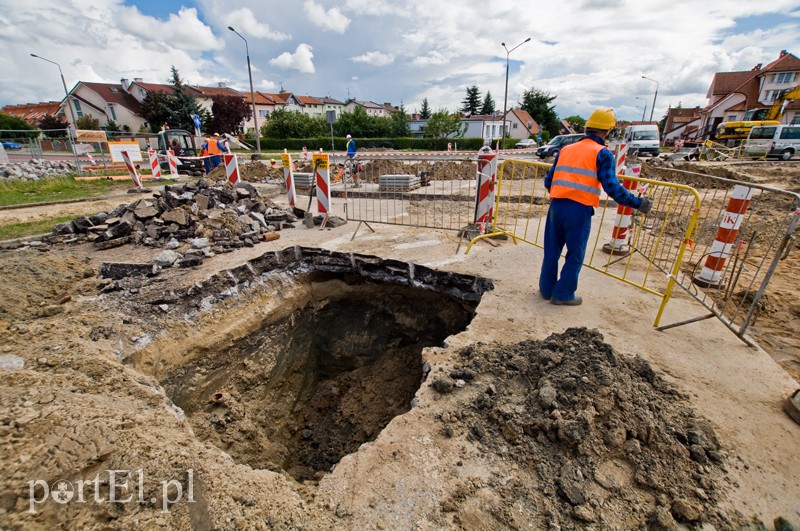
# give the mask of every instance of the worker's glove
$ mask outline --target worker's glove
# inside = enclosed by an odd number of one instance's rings
[[[651,200],[646,197],[642,197],[640,206],[638,208],[639,211],[645,214],[647,214],[651,211],[652,207],[652,203]]]

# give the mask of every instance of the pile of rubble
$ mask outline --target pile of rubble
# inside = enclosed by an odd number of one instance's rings
[[[11,163],[0,166],[0,180],[19,180],[36,181],[48,177],[52,177],[63,176],[76,173],[76,168],[74,163],[65,161],[52,161],[40,159],[31,159],[30,161],[22,163]]]
[[[260,197],[256,189],[247,183],[240,183],[236,186],[229,183],[211,185],[204,178],[194,184],[167,186],[153,193],[152,198],[146,198],[91,216],[80,216],[68,222],[59,224],[45,240],[50,243],[92,242],[99,249],[108,249],[130,243],[165,248],[165,252],[156,259],[157,266],[166,267],[181,259],[178,265],[198,265],[204,256],[225,252],[246,246],[253,246],[261,241],[277,239],[276,232],[298,220],[290,210],[284,210],[268,199]],[[187,242],[192,250],[181,257],[174,250]]]

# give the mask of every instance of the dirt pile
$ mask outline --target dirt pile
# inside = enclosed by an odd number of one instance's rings
[[[73,243],[92,242],[99,249],[113,248],[129,243],[172,248],[190,240],[194,248],[201,249],[210,246],[214,252],[223,252],[245,246],[251,246],[264,239],[266,234],[281,229],[284,223],[291,223],[297,220],[290,211],[282,209],[270,200],[261,197],[256,189],[244,182],[236,186],[229,183],[213,185],[203,179],[194,184],[167,186],[153,193],[152,198],[143,199],[91,216],[80,216],[69,222],[59,224],[45,240],[51,243]]]
[[[540,529],[578,529],[590,525],[620,529],[676,529],[676,522],[693,525],[712,524],[725,530],[743,525],[741,516],[724,513],[718,504],[724,498],[725,458],[710,423],[694,414],[687,405],[687,399],[655,373],[647,361],[638,357],[632,359],[617,355],[598,332],[580,328],[572,328],[541,341],[527,341],[514,345],[480,345],[460,351],[461,365],[448,376],[438,377],[430,384],[441,393],[455,392],[459,406],[441,414],[442,432],[451,437],[464,434],[487,452],[519,465],[519,475],[495,486],[502,505],[494,513],[499,525],[513,528],[522,524],[514,510],[517,503],[536,508],[527,525]],[[445,509],[457,513],[471,494],[468,489],[457,492],[445,505]]]
[[[473,162],[449,161],[428,161],[406,162],[401,160],[387,159],[376,159],[372,160],[362,161],[365,169],[362,178],[369,182],[378,182],[381,175],[405,174],[425,176],[432,180],[461,180],[476,179],[477,165]]]
[[[276,179],[282,179],[284,175],[282,167],[272,167],[267,163],[255,161],[249,162],[239,162],[238,165],[240,180],[247,182],[264,182]],[[226,173],[224,165],[220,165],[210,172],[207,177],[213,180],[226,180]]]

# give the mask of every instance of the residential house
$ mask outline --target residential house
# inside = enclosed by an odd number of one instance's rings
[[[76,119],[86,116],[91,116],[99,121],[100,128],[112,121],[121,128],[136,132],[146,123],[141,114],[141,103],[125,89],[124,85],[120,84],[85,82],[79,81],[70,92],[69,102],[71,103]],[[67,121],[73,125],[69,111],[64,108],[66,102],[62,102],[59,114],[63,114]]]
[[[284,105],[284,101],[275,94],[270,94],[257,91],[254,94],[256,111],[258,115],[258,125],[259,129],[267,121],[274,110]],[[243,128],[245,132],[252,133],[254,129],[254,121],[252,116],[244,123]],[[248,98],[248,103],[253,101]]]
[[[420,118],[418,113],[417,115],[412,115],[412,118],[409,122],[409,128],[411,132],[412,137],[417,138],[423,138],[426,125],[428,120]]]
[[[699,138],[713,138],[718,125],[723,122],[742,120],[746,111],[756,109],[767,109],[773,104],[782,91],[793,88],[800,84],[800,59],[783,49],[776,60],[763,67],[759,64],[749,71],[729,72],[716,73],[707,92],[709,103],[701,112],[701,119],[695,136]],[[781,119],[782,123],[800,123],[800,100],[788,103]]]
[[[302,108],[302,113],[312,117],[320,117],[325,115],[323,101],[317,98],[309,96],[298,96],[297,99]]]
[[[345,108],[345,104],[342,102],[328,96],[317,98],[317,99],[321,100],[323,105],[323,114],[325,114],[329,111],[334,111],[337,118],[344,112]]]
[[[17,117],[22,119],[32,126],[37,127],[39,122],[46,116],[57,116],[60,106],[60,102],[56,101],[50,101],[48,102],[30,103],[15,105],[10,105],[2,108],[2,112],[8,115]]]
[[[354,112],[355,108],[359,106],[364,108],[367,114],[371,116],[386,117],[388,114],[384,106],[372,101],[349,99],[345,105],[345,112]]]
[[[493,140],[501,138],[501,133],[503,129],[503,118],[499,115],[473,115],[462,119],[462,123],[466,123],[467,127],[463,136],[472,138],[477,137],[483,138],[485,144],[492,144]]]
[[[669,145],[673,144],[676,140],[685,139],[694,133],[699,129],[701,116],[701,109],[699,106],[692,108],[673,107],[668,108],[664,131],[662,131],[662,142]]]
[[[575,134],[576,132],[569,122],[563,118],[559,123],[559,134]]]
[[[539,133],[540,129],[536,122],[528,112],[522,109],[511,109],[506,114],[506,130],[509,137],[519,139],[536,138]]]

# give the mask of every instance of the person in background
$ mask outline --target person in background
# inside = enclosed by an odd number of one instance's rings
[[[591,115],[585,125],[586,137],[575,143],[564,147],[556,156],[552,166],[545,177],[544,186],[549,191],[551,199],[545,226],[544,254],[539,281],[540,295],[552,304],[574,306],[582,304],[582,298],[575,294],[591,228],[591,219],[599,202],[601,189],[619,204],[633,208],[647,214],[653,205],[647,197],[640,198],[633,195],[620,184],[615,174],[616,164],[614,154],[605,147],[605,140],[616,125],[616,117],[614,111],[608,108],[598,108]],[[558,265],[561,252],[566,244],[567,249],[566,258],[559,278]]]
[[[222,163],[222,158],[221,156],[224,151],[224,147],[220,143],[220,137],[219,133],[215,133],[214,136],[207,139],[207,155],[209,156],[210,166],[210,171],[211,171]]]
[[[346,137],[347,141],[347,160],[346,164],[350,167],[350,171],[353,177],[354,183],[353,188],[357,188],[360,187],[358,170],[357,165],[353,160],[356,154],[356,144],[351,135],[347,133]]]

